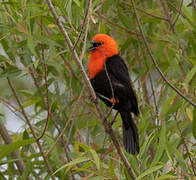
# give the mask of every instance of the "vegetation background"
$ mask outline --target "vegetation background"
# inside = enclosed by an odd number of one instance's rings
[[[195,163],[196,151],[196,110],[195,106],[196,98],[196,1],[170,0],[93,0],[45,0],[0,0],[0,9],[0,114],[0,179],[90,179],[94,180],[101,179],[148,179],[152,180],[175,179],[193,179],[196,175]],[[90,99],[94,98],[85,74],[89,57],[88,47],[90,46],[89,42],[96,33],[107,33],[116,39],[119,45],[119,51],[128,66],[131,78],[138,96],[140,115],[136,120],[139,131],[141,152],[135,156],[126,153],[122,145],[121,119],[118,115],[112,127],[107,123],[102,123],[104,115],[108,115],[107,122],[114,120],[116,112],[111,112],[102,102],[94,103]],[[25,122],[18,132],[9,132],[5,125],[7,120],[14,124],[15,119],[7,119],[3,107],[9,108],[9,113],[14,113]],[[139,28],[134,11],[134,5],[148,44],[146,44]],[[170,83],[178,89],[188,100],[184,98],[168,85]],[[168,82],[162,78],[157,70],[158,65]],[[157,64],[155,67],[150,55],[150,50]]]

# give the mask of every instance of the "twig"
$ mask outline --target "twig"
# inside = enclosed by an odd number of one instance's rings
[[[175,27],[175,23],[172,23],[172,20],[170,15],[169,14],[169,8],[167,2],[165,0],[161,0],[161,3],[163,7],[164,13],[166,14],[168,21],[168,25],[169,23],[170,28],[174,34],[177,38],[178,39],[179,39],[179,47],[182,51],[183,55],[184,54],[184,50],[181,40],[180,42],[180,38],[179,38],[177,33]],[[179,64],[183,75],[185,75],[184,70],[183,61],[181,55],[180,58]],[[181,7],[183,4],[183,0],[181,2]],[[181,13],[181,9],[180,7],[180,11]]]
[[[72,51],[73,46],[71,41],[59,18],[51,1],[52,0],[46,0],[47,3],[56,21],[58,26],[62,33],[73,56],[79,68],[84,80],[88,90],[90,91],[90,95],[92,96],[92,100],[93,99],[100,117],[102,119],[105,131],[106,132],[108,133],[114,144],[116,149],[124,164],[128,171],[128,172],[132,179],[135,179],[135,176],[128,161],[126,157],[122,151],[120,147],[121,147],[115,136],[110,124],[104,119],[104,116],[102,111],[97,101],[96,95],[93,89],[89,79],[79,58],[75,50]]]
[[[170,26],[170,27],[174,34],[176,34],[176,31],[173,25],[169,12],[167,4],[165,0],[161,0],[161,3],[163,7],[163,9],[167,17],[167,20]]]
[[[83,87],[79,97],[78,98],[77,102],[76,102],[74,107],[73,108],[72,112],[69,119],[66,123],[63,129],[57,138],[54,143],[50,148],[46,154],[47,154],[47,157],[48,155],[53,149],[57,143],[58,141],[65,132],[66,129],[70,122],[74,119],[73,116],[74,115],[76,110],[78,110],[78,106],[82,96],[84,88]],[[68,141],[70,140],[67,140],[66,145],[67,147],[68,145]]]
[[[12,140],[8,132],[1,119],[0,117],[0,134],[2,137],[6,145],[7,144],[12,144]],[[11,155],[13,159],[20,159],[15,162],[18,169],[20,173],[21,174],[22,174],[25,168],[24,161],[19,158],[21,158],[19,153],[18,150],[16,150],[12,152]]]
[[[8,83],[16,100],[18,104],[21,109],[23,115],[31,131],[34,138],[35,139],[39,149],[44,161],[50,175],[53,180],[55,180],[55,178],[52,170],[51,165],[50,165],[48,160],[44,153],[44,152],[40,143],[36,136],[35,132],[32,125],[31,124],[29,118],[28,120],[28,116],[27,116],[23,106],[20,101],[19,98],[16,93],[15,89],[12,84],[9,78],[10,77],[7,77]]]
[[[114,122],[115,122],[117,117],[119,113],[119,111],[117,111],[112,121],[111,122],[111,126],[112,126]]]
[[[178,9],[175,7],[175,5],[168,0],[166,0],[170,6],[174,9],[175,9],[175,11],[179,13],[183,18],[187,19],[185,15]]]
[[[36,87],[44,105],[45,109],[47,109],[47,105],[44,99],[44,97],[40,87],[34,74],[34,73],[30,67],[30,73],[34,81],[34,83]],[[60,136],[61,142],[63,146],[64,151],[68,162],[72,161],[72,159],[70,157],[68,152],[69,148],[70,147],[66,146],[66,142],[63,137],[64,136]],[[56,124],[56,120],[52,114],[53,113],[49,113],[49,116],[51,119],[59,134],[61,134],[61,131],[57,123]],[[73,173],[71,169],[72,178],[73,180],[75,179]]]
[[[51,111],[50,112],[49,99],[49,94],[48,87],[47,72],[47,67],[45,61],[44,49],[44,45],[45,44],[41,43],[41,56],[43,57],[41,57],[43,73],[44,77],[46,92],[46,100],[47,112],[47,116],[45,125],[42,133],[38,139],[39,140],[43,137],[45,133],[48,126],[49,118]],[[42,24],[42,18],[41,21],[41,34],[43,33]]]
[[[167,21],[167,18],[162,17],[149,13],[144,10],[140,8],[136,7],[136,11],[137,10],[145,14],[154,18],[162,20]],[[125,1],[123,1],[125,4],[130,5],[130,3]]]
[[[192,5],[196,12],[196,4],[195,0],[192,0]]]
[[[179,18],[180,14],[178,14],[175,20],[176,21],[174,21],[172,26],[174,27]],[[181,11],[184,1],[182,0],[181,1],[180,7],[180,11]]]
[[[80,70],[82,74],[86,85],[87,85],[87,89],[89,90],[91,95],[92,95],[92,99],[95,101],[97,101],[97,98],[92,86],[88,77],[83,66],[81,61],[79,59],[78,55],[75,50],[74,48],[73,50],[73,45],[67,33],[67,32],[63,26],[61,22],[59,17],[58,16],[52,3],[51,0],[44,0],[47,2],[48,6],[50,9],[54,18],[56,21],[58,26],[61,31],[63,36],[66,41],[69,48],[70,49],[73,56],[76,61],[77,64],[80,68]]]
[[[89,10],[91,6],[92,2],[92,0],[89,0],[88,3],[87,9],[85,15],[82,25],[81,30],[75,43],[72,50],[74,50],[77,45],[79,41],[79,39],[80,39],[84,29],[84,26],[86,22],[87,19],[87,23],[87,25],[89,20],[88,21],[87,18],[88,16],[88,20],[89,19],[88,15],[89,15]]]
[[[152,80],[151,72],[149,71],[150,86],[151,86],[152,93],[153,99],[155,110],[156,119],[158,122],[158,108],[157,104],[156,99],[154,88]],[[145,53],[142,47],[143,55],[143,56],[145,60],[145,64],[148,70],[149,70],[149,68],[146,58]]]
[[[74,71],[69,62],[68,62],[63,54],[59,54],[61,58],[62,58],[65,65],[69,71],[72,77],[73,76],[76,80],[77,78],[77,81],[81,84],[82,84],[80,80],[76,74],[75,75]]]
[[[174,117],[175,117],[177,128],[180,134],[182,140],[185,148],[188,156],[191,163],[191,165],[195,178],[196,176],[196,169],[193,161],[191,157],[191,155],[189,151],[184,137],[182,131],[179,126],[177,119],[177,113],[175,113]]]
[[[101,18],[102,11],[102,7],[104,6],[101,6],[98,10],[97,15],[98,13],[98,26],[97,30],[98,28],[98,33],[100,33],[101,29],[102,17]],[[104,3],[104,2],[103,1],[103,3]]]
[[[70,138],[72,130],[74,123],[74,118],[75,120],[74,115],[76,115],[76,113],[79,109],[81,99],[84,92],[85,87],[83,86],[79,96],[74,106],[69,119],[70,119],[69,122],[72,118],[72,123],[68,133],[67,144],[69,143]]]
[[[82,51],[80,57],[81,62],[83,59],[86,48],[87,37],[89,28],[89,24],[90,20],[89,13],[88,14],[89,10],[87,10],[87,17],[85,18],[87,18],[86,22],[87,20],[86,27],[85,34],[83,46]],[[90,9],[92,5],[92,0],[89,0],[88,7],[88,9]]]
[[[11,106],[9,107],[13,108],[14,111],[22,113],[22,112],[8,101],[2,97],[0,97],[0,101],[1,101],[8,106]]]
[[[169,81],[164,75],[160,68],[159,67],[155,59],[152,54],[151,50],[149,46],[146,38],[145,37],[143,30],[141,26],[141,24],[138,17],[135,6],[134,0],[131,0],[133,9],[135,14],[137,23],[141,34],[142,34],[142,38],[144,41],[144,43],[146,47],[148,53],[151,58],[152,61],[156,69],[159,73],[163,80],[178,94],[188,102],[195,107],[196,107],[196,104],[191,100],[187,97],[181,92],[172,84]]]
[[[112,100],[112,105],[109,110],[109,111],[106,115],[104,119],[107,120],[107,119],[110,115],[115,104],[114,91],[111,79],[108,73],[106,63],[104,61],[104,52],[102,47],[102,54],[103,58],[104,70],[105,68],[106,75],[108,79],[112,94],[113,102]]]

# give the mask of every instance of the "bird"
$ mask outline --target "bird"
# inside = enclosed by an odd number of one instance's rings
[[[139,147],[139,141],[138,130],[136,125],[132,117],[132,113],[138,116],[139,112],[138,103],[135,91],[133,90],[130,77],[128,71],[128,69],[124,61],[119,54],[118,49],[118,45],[116,41],[110,36],[106,34],[96,34],[90,42],[92,45],[89,49],[90,58],[88,64],[88,72],[91,84],[94,90],[97,95],[107,106],[111,107],[119,112],[121,116],[122,121],[123,137],[123,142],[126,152],[130,153],[134,155],[139,153],[140,148]]]

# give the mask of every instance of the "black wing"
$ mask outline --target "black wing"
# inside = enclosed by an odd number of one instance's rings
[[[129,76],[128,69],[123,59],[118,55],[115,55],[110,58],[108,58],[106,62],[106,67],[109,75],[110,73],[112,77],[113,75],[117,81],[121,84],[128,90],[129,98],[131,102],[132,106],[132,110],[137,116],[139,112],[138,107],[138,105],[136,95],[131,85],[130,77]]]

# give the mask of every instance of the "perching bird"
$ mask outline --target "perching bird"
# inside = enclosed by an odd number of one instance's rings
[[[115,40],[111,37],[105,34],[96,34],[91,41],[92,45],[89,49],[90,53],[90,59],[88,65],[88,70],[91,83],[96,93],[100,99],[104,101],[107,106],[113,106],[113,109],[119,110],[123,123],[123,143],[126,150],[129,154],[130,152],[133,154],[139,153],[139,142],[137,126],[135,124],[132,118],[131,112],[138,116],[139,113],[137,99],[134,91],[132,88],[130,78],[128,73],[128,69],[124,61],[118,54],[118,46]]]

